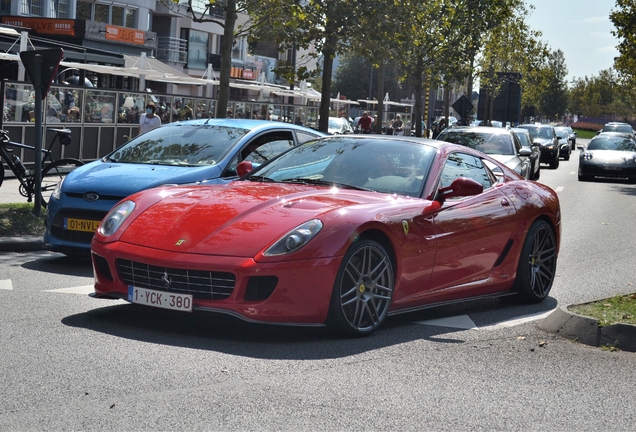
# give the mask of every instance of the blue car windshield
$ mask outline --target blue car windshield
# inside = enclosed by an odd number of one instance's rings
[[[212,125],[185,125],[176,123],[167,125],[152,130],[135,138],[120,148],[108,155],[105,159],[113,162],[189,166],[197,166],[216,165],[250,130],[241,128]]]
[[[294,148],[267,164],[252,171],[247,179],[257,181],[291,182],[317,185],[347,187],[419,197],[425,183],[437,150],[433,146],[417,143],[372,139],[358,139],[340,137],[313,141]]]

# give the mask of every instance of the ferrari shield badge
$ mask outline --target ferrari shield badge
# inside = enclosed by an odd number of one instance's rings
[[[403,220],[402,223],[403,230],[405,235],[408,235],[409,229],[409,225],[407,220]]]
[[[185,244],[185,240],[183,239],[181,239],[177,241],[175,245],[176,246],[181,246],[184,242]]]

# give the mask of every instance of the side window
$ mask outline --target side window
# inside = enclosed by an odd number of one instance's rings
[[[248,161],[252,162],[254,167],[262,164],[277,156],[281,153],[293,147],[294,143],[293,136],[291,131],[280,131],[259,136],[246,144],[243,148],[232,160],[223,174],[223,177],[236,176],[236,166],[242,161]]]
[[[309,133],[308,133],[300,131],[296,131],[296,135],[298,143],[298,145],[303,144],[306,142],[319,138],[320,137]]]
[[[514,152],[515,154],[519,152],[521,150],[522,146],[522,144],[520,140],[516,134],[512,133],[511,132],[512,141],[513,139]]]
[[[440,187],[448,187],[457,177],[464,177],[472,179],[483,185],[484,190],[491,187],[495,180],[480,158],[470,155],[462,153],[453,153],[449,155],[443,170],[440,181]]]

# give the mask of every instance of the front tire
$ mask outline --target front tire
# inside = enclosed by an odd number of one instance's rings
[[[530,303],[539,303],[547,297],[554,281],[557,261],[556,238],[552,228],[546,221],[538,220],[530,227],[522,248],[513,289],[517,293],[521,300]]]
[[[551,161],[549,165],[551,169],[557,169],[559,166],[559,159],[558,152],[555,160]]]
[[[395,281],[392,262],[386,250],[378,243],[371,240],[363,240],[358,243],[352,245],[345,255],[339,269],[334,285],[331,298],[327,324],[332,330],[341,335],[352,337],[366,336],[374,332],[386,319],[391,303]]]

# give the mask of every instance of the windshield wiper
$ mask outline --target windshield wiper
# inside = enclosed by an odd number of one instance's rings
[[[274,182],[276,181],[272,179],[264,176],[251,175],[245,178],[245,179],[250,181],[261,182]]]
[[[334,186],[345,189],[349,189],[367,191],[373,191],[372,189],[364,188],[364,187],[347,184],[330,181],[326,181],[321,179],[295,178],[281,180],[281,182],[299,184],[313,185]]]

